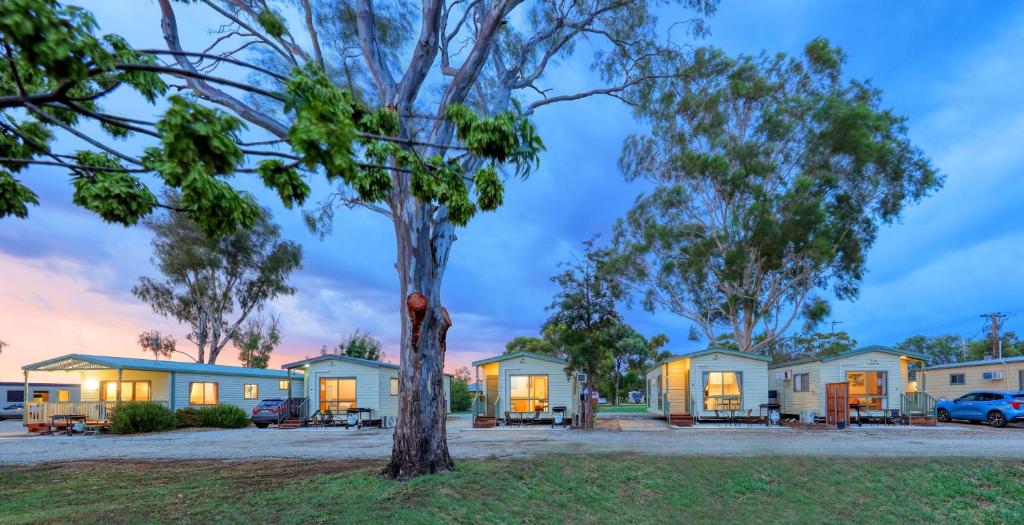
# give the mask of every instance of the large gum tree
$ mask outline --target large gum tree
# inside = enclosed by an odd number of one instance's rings
[[[68,170],[74,182],[74,201],[112,222],[129,225],[163,205],[147,185],[155,184],[180,190],[183,200],[174,210],[187,214],[213,236],[251,225],[256,207],[251,196],[232,187],[226,179],[233,174],[256,175],[290,207],[309,198],[307,178],[317,173],[336,183],[337,191],[323,198],[310,223],[329,226],[334,208],[361,206],[384,216],[394,224],[402,338],[399,415],[387,477],[402,478],[453,469],[446,441],[442,382],[446,331],[452,322],[442,304],[442,281],[456,233],[479,210],[494,210],[502,204],[503,172],[524,178],[535,167],[542,145],[527,117],[547,105],[606,94],[631,103],[649,80],[677,74],[663,67],[683,54],[672,38],[701,36],[715,0],[652,1],[606,0],[541,1],[501,0],[439,0],[379,2],[361,0],[154,0],[165,45],[159,49],[136,49],[118,35],[96,36],[96,24],[87,12],[49,0],[6,0],[0,4],[0,35],[7,66],[0,69],[0,130],[0,215],[26,216],[38,198],[17,176],[33,165],[44,164]],[[587,47],[598,83],[580,92],[564,92],[550,74],[580,48]],[[154,122],[116,112],[118,91],[133,90],[166,111]],[[182,42],[177,15],[185,10],[212,30],[207,42]],[[153,143],[139,156],[114,145],[110,138],[137,135]],[[54,133],[75,136],[90,147],[76,152],[56,151]],[[660,23],[652,11],[662,8],[671,18]]]

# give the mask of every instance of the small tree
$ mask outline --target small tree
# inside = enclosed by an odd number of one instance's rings
[[[361,331],[357,329],[340,343],[338,346],[331,350],[324,346],[321,349],[322,356],[330,353],[374,361],[381,361],[384,357],[382,350],[382,344],[368,333]]]
[[[615,308],[616,301],[613,283],[597,270],[596,256],[592,241],[587,241],[585,256],[575,262],[563,265],[565,270],[551,279],[561,287],[548,309],[551,314],[544,326],[544,336],[568,359],[567,375],[578,369],[587,374],[586,390],[588,394],[582,406],[582,425],[587,428],[593,428],[593,409],[591,397],[597,379],[608,373],[611,367],[611,349],[616,341],[616,330],[621,318]]]
[[[614,404],[618,406],[621,396],[621,385],[623,376],[638,368],[642,368],[644,364],[656,357],[657,349],[667,343],[667,337],[660,335],[656,336],[649,341],[633,328],[627,324],[619,322],[608,328],[608,334],[611,344],[609,354],[611,361],[611,383],[613,391]]]
[[[265,369],[268,365],[270,356],[275,348],[280,342],[281,338],[279,327],[280,316],[274,316],[264,317],[260,316],[247,321],[245,327],[238,332],[232,339],[235,347],[239,352],[239,360],[244,367]]]
[[[656,185],[615,226],[616,257],[611,269],[641,298],[646,309],[663,308],[693,321],[710,342],[725,327],[741,351],[757,352],[785,333],[816,289],[829,288],[840,299],[855,298],[865,269],[866,256],[880,225],[895,222],[906,205],[917,201],[941,185],[941,179],[921,152],[908,142],[906,120],[881,107],[881,93],[866,82],[842,80],[843,53],[823,39],[810,41],[800,59],[774,53],[730,58],[716,50],[698,49],[691,60],[680,63],[680,74],[659,81],[645,104],[637,106],[638,114],[652,124],[651,134],[629,136],[619,162],[628,180],[644,179]]]
[[[931,337],[923,335],[914,335],[895,345],[897,349],[927,355],[928,357],[928,365],[937,365],[967,360],[969,351],[967,341],[956,335],[943,335]]]
[[[154,261],[162,275],[162,280],[142,276],[132,291],[135,296],[149,304],[155,312],[188,325],[191,331],[186,338],[197,347],[195,361],[214,364],[223,349],[239,331],[250,315],[278,296],[294,294],[295,290],[286,283],[291,273],[301,267],[302,249],[297,243],[280,239],[279,227],[270,221],[269,210],[261,209],[252,227],[218,238],[213,238],[204,233],[198,224],[184,214],[166,213],[147,219],[146,224],[153,232]],[[181,197],[170,192],[165,198],[172,205],[178,205]]]
[[[540,354],[559,355],[558,349],[549,341],[542,338],[526,336],[517,336],[506,343],[505,349],[505,353],[524,352],[528,352]]]
[[[176,340],[171,334],[163,335],[158,331],[143,331],[138,337],[138,343],[144,352],[152,353],[155,359],[163,358],[170,359],[175,353],[179,353],[194,361],[194,357],[186,352],[178,350],[176,346]]]
[[[463,412],[470,409],[473,401],[473,395],[469,390],[469,386],[472,382],[470,371],[467,367],[461,367],[454,372],[451,382],[451,410],[454,412]]]

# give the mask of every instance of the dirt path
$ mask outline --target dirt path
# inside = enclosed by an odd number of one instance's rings
[[[857,428],[846,431],[819,431],[755,428],[710,428],[668,429],[662,422],[633,418],[605,420],[599,429],[591,432],[547,429],[473,430],[465,417],[449,420],[449,445],[455,458],[512,458],[564,453],[580,454],[614,452],[667,455],[778,455],[873,457],[938,457],[942,456],[1019,458],[1024,447],[1024,428],[991,429],[983,426],[952,425],[929,428],[919,427]],[[5,422],[0,431],[0,464],[107,459],[142,460],[290,458],[311,459],[382,459],[391,453],[391,432],[376,430],[347,431],[340,429],[259,430],[254,428],[235,430],[193,430],[134,436],[30,436],[7,429],[11,422]]]

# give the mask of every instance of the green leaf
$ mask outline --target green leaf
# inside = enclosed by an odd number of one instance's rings
[[[294,203],[303,204],[310,192],[310,188],[294,168],[286,166],[281,160],[273,159],[261,162],[257,167],[257,171],[266,186],[275,189],[286,207],[290,209]]]
[[[20,218],[26,218],[28,214],[27,204],[38,205],[38,198],[36,194],[28,188],[20,183],[11,173],[6,170],[0,169],[0,219],[9,216],[14,216]]]

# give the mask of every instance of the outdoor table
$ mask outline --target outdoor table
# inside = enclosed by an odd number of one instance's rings
[[[370,408],[362,408],[355,407],[346,409],[346,428],[350,426],[355,426],[360,429],[364,421],[363,414],[367,414],[367,417],[365,421],[369,421],[371,410]],[[352,416],[355,416],[355,423],[352,422]]]
[[[66,433],[69,436],[73,435],[73,426],[75,421],[81,421],[84,423],[87,419],[85,415],[77,414],[62,414],[58,415],[51,416],[50,434],[55,436],[56,432],[52,428],[59,425],[56,424],[58,420],[64,421]]]
[[[759,418],[764,410],[765,414],[766,426],[772,426],[771,413],[779,413],[781,417],[781,404],[777,403],[765,403],[759,405]]]
[[[851,403],[849,406],[850,408],[855,410],[857,414],[857,423],[859,427],[862,427],[861,412],[861,405],[858,403]]]

